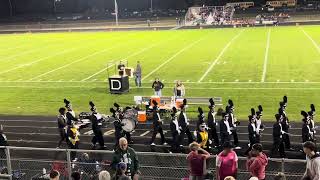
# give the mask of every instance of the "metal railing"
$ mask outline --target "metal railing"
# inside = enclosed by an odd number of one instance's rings
[[[79,150],[63,149],[43,148],[15,147],[10,146],[6,147],[0,147],[1,153],[2,151],[0,162],[1,172],[0,179],[24,179],[28,180],[45,179],[50,171],[54,169],[60,171],[60,180],[71,179],[71,173],[75,171],[81,172],[82,176],[82,179],[98,179],[98,173],[103,170],[109,171],[112,175],[114,172],[110,165],[112,158],[114,152],[103,150]],[[188,177],[188,168],[185,154],[171,154],[148,152],[136,152],[140,163],[141,179],[164,179],[162,180],[176,179],[176,180]],[[281,172],[285,173],[288,180],[300,180],[305,170],[305,160],[287,159],[276,159],[270,158],[268,165],[266,168],[266,179],[271,179],[276,173]],[[239,157],[238,179],[241,180],[249,179],[250,175],[246,169],[246,157]],[[211,156],[207,161],[207,169],[211,174],[215,174],[215,156]],[[71,153],[76,152],[77,161],[71,161]],[[83,156],[85,152],[87,155]]]

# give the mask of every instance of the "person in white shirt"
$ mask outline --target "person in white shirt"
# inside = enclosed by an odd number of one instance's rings
[[[306,141],[303,146],[303,150],[306,155],[307,164],[306,166],[306,170],[302,179],[303,180],[320,180],[320,156],[317,152],[316,154],[316,146],[313,142],[309,141]]]

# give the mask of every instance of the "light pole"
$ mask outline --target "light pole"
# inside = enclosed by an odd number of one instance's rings
[[[150,11],[153,12],[153,0],[150,0]]]
[[[118,25],[118,7],[117,0],[114,0],[115,8],[114,13],[115,11],[116,22],[117,27]]]
[[[13,9],[11,0],[8,0],[8,3],[10,12],[10,16],[14,15],[13,14]]]

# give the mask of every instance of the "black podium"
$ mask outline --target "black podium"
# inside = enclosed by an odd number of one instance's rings
[[[109,78],[109,89],[111,94],[121,94],[125,93],[129,91],[129,77],[127,76],[112,76],[110,77]]]

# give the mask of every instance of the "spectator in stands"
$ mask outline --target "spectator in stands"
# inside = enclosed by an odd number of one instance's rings
[[[162,95],[161,91],[164,87],[164,84],[158,79],[160,78],[156,78],[152,85],[153,90],[154,88],[155,96],[157,96],[161,97]]]
[[[223,179],[225,180],[237,180],[235,178],[231,176],[228,176]]]
[[[201,146],[196,142],[194,142],[190,144],[189,147],[191,151],[188,155],[187,158],[188,164],[190,171],[190,180],[203,180],[206,172],[206,158],[207,160],[210,156],[210,154],[205,150],[199,147]]]
[[[248,180],[260,180],[256,177],[252,177]]]
[[[71,177],[72,180],[81,180],[81,176],[80,172],[76,171],[74,172],[72,172]]]
[[[117,169],[117,165],[121,162],[123,162],[126,164],[127,168],[127,170],[125,174],[130,177],[134,180],[138,180],[139,178],[140,173],[139,168],[139,163],[138,158],[135,151],[132,148],[128,147],[128,143],[126,138],[123,137],[119,139],[119,148],[115,150],[112,161],[111,166],[115,171]]]
[[[101,171],[99,174],[99,175],[98,179],[101,180],[110,180],[111,178],[110,177],[110,173],[107,171]]]
[[[121,163],[118,163],[115,176],[114,175],[113,180],[130,180],[130,178],[126,175],[127,167],[125,163],[123,162],[119,162]]]
[[[137,64],[136,69],[134,73],[135,77],[135,83],[137,87],[141,87],[141,83],[142,71],[140,63],[140,61],[137,61]]]
[[[52,170],[49,175],[50,179],[51,180],[59,180],[60,174],[57,170]]]
[[[316,146],[313,142],[309,141],[308,141],[303,144],[303,150],[306,155],[307,163],[306,167],[306,171],[302,179],[305,180],[319,180],[320,178],[320,154],[316,153]]]
[[[233,151],[233,147],[230,142],[225,142],[223,145],[223,151],[217,156],[216,161],[216,180],[224,180],[225,178],[226,177],[231,176],[235,178],[237,178],[238,163],[238,159],[237,154]]]
[[[286,177],[284,173],[280,172],[279,173],[275,175],[274,180],[286,180]]]
[[[247,161],[246,166],[247,166],[247,170],[250,172],[251,176],[259,178],[257,179],[259,180],[264,180],[265,178],[265,169],[268,163],[268,160],[266,155],[262,152],[263,150],[262,145],[257,143],[252,146],[252,150],[249,152]]]
[[[177,99],[178,98],[185,96],[185,88],[181,81],[179,79],[176,83],[175,87],[174,88],[174,95]]]

